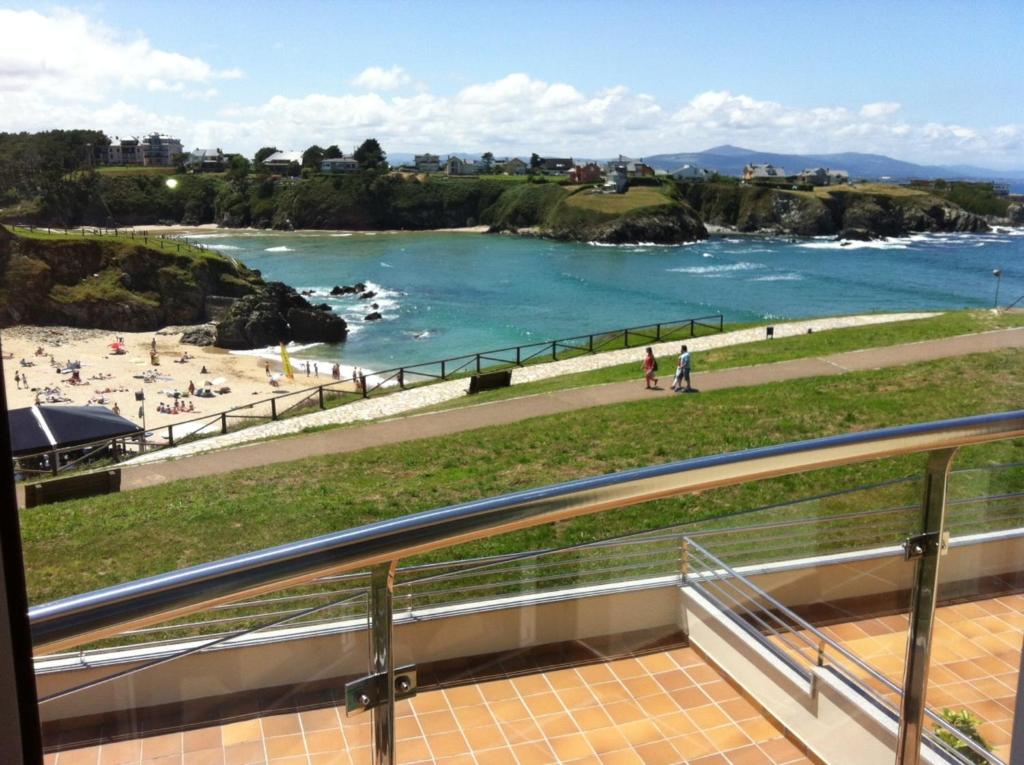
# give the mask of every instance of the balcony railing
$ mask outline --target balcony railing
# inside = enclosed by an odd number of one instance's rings
[[[660,499],[774,477],[916,453],[930,453],[923,484],[924,508],[901,505],[851,515],[885,531],[891,545],[907,534],[906,555],[915,561],[909,613],[908,650],[902,684],[896,684],[900,732],[896,749],[899,763],[919,762],[927,712],[924,701],[940,556],[946,545],[946,485],[952,458],[958,448],[1024,436],[1024,412],[1018,411],[830,437],[626,471],[458,505],[376,523],[83,594],[33,608],[30,613],[35,647],[41,656],[132,631],[136,634],[167,621],[223,607],[228,612],[268,593],[327,583],[332,588],[316,594],[280,595],[278,617],[258,629],[279,625],[369,597],[372,672],[348,704],[374,707],[374,758],[379,762],[394,761],[394,701],[415,678],[395,668],[391,624],[402,600],[395,600],[397,562],[425,552],[509,532]],[[764,604],[745,619],[748,629],[776,640],[774,650],[806,677],[823,660],[822,636],[811,623],[744,579],[744,574],[725,561],[722,550],[694,535],[680,548],[679,535],[666,532],[574,547],[597,552],[582,569],[576,585],[657,577],[667,570],[677,585],[697,570],[705,572],[695,578],[706,590],[718,586],[720,603],[744,591]],[[542,559],[561,550],[451,564],[437,564],[402,570],[398,588],[431,604],[472,602],[485,593],[494,597],[502,572],[519,559],[532,559],[530,589],[556,588],[564,575],[555,565],[547,569]],[[962,500],[963,507],[986,506],[988,522],[1011,524],[1019,493]],[[158,660],[164,663],[237,638],[240,633],[225,633]],[[749,554],[749,544],[729,547],[729,530],[708,530],[731,556]],[[830,641],[827,646],[838,663],[858,667],[858,658]],[[788,542],[798,548],[798,536],[782,537],[762,558],[778,558]],[[776,519],[761,527],[790,532],[800,524]],[[615,544],[621,555],[600,560],[600,548]],[[478,575],[478,582],[456,581],[453,573]],[[948,730],[950,726],[934,718],[932,722]],[[490,582],[482,575],[499,572]],[[892,687],[888,678],[874,680]]]

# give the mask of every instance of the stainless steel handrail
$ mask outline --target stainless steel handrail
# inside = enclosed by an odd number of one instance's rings
[[[757,480],[877,459],[1024,436],[1024,414],[1022,410],[847,434],[698,458],[573,481],[413,514],[183,569],[59,600],[32,608],[29,615],[36,652],[47,653],[144,626],[285,587],[307,583],[324,574],[341,573],[503,533],[639,503]]]

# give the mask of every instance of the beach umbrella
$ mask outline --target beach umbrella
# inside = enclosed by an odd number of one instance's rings
[[[14,456],[21,456],[64,447],[68,447],[137,433],[141,430],[136,424],[102,406],[37,405],[30,407],[9,410],[9,419],[12,451]]]

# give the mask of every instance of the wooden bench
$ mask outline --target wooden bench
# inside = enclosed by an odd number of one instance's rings
[[[29,508],[45,504],[111,493],[119,492],[121,484],[121,470],[117,469],[84,474],[25,485],[25,507]]]
[[[512,370],[505,370],[503,371],[493,372],[474,375],[470,378],[469,395],[482,391],[511,386]]]

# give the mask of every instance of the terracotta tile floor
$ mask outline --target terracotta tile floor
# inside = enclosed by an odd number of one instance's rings
[[[1024,630],[1024,594],[1015,594],[941,607],[937,611],[926,704],[934,711],[941,712],[943,708],[967,709],[984,722],[978,729],[999,758],[1008,762],[1014,707]],[[899,615],[859,620],[821,628],[822,632],[843,645],[893,682],[902,685],[906,646],[907,615]],[[897,696],[874,679],[866,677],[864,682],[894,704]]]
[[[607,765],[689,763],[696,765],[767,765],[810,762],[781,732],[689,647],[640,656],[425,692],[398,705],[396,716],[398,762],[405,763],[462,763],[484,765],[530,765],[552,763]],[[342,765],[370,763],[370,716],[348,718],[334,706],[312,711],[269,716],[213,727],[48,754],[47,765],[248,765],[253,762],[280,765]]]

